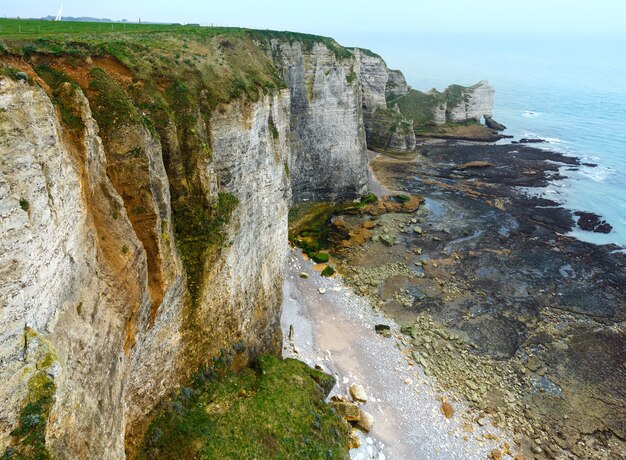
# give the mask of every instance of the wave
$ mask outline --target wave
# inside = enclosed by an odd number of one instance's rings
[[[528,110],[524,110],[522,113],[522,117],[529,118],[533,118],[537,117],[541,115],[541,113],[533,111]]]
[[[614,170],[607,168],[599,167],[594,168],[582,168],[580,171],[583,175],[591,179],[596,182],[603,182],[609,177],[614,174]]]

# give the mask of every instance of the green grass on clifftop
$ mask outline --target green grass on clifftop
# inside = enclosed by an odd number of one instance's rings
[[[138,457],[142,459],[306,459],[343,459],[348,457],[347,438],[348,425],[324,401],[325,393],[322,389],[332,385],[332,377],[310,368],[302,362],[291,359],[282,360],[273,356],[262,356],[253,369],[245,369],[237,373],[229,373],[217,380],[204,380],[192,388],[184,388],[177,397],[165,406],[151,424],[146,434]]]

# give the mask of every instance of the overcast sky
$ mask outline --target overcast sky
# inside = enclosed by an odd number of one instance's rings
[[[89,2],[82,0],[0,0],[0,14],[9,17],[39,17],[56,14],[60,6],[64,4],[63,14],[69,16],[85,16],[161,22],[204,23],[219,25],[233,25],[253,28],[302,31],[348,38],[351,33],[361,33],[373,30],[380,33],[393,32],[506,32],[537,34],[571,34],[587,36],[614,35],[626,35],[626,1],[620,0],[364,0],[311,0],[304,2],[293,0],[109,0]]]

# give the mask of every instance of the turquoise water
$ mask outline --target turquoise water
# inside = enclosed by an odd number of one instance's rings
[[[572,233],[578,238],[600,244],[615,243],[626,245],[626,38],[599,38],[467,35],[399,35],[370,35],[357,38],[360,42],[382,55],[391,67],[403,70],[409,84],[417,89],[443,88],[451,83],[469,85],[486,78],[496,90],[494,118],[508,127],[507,133],[518,137],[540,137],[550,141],[546,147],[579,157],[585,161],[598,164],[596,168],[582,168],[580,172],[563,171],[568,179],[550,186],[546,191],[547,196],[563,203],[570,209],[597,212],[615,228],[608,236],[578,230]]]

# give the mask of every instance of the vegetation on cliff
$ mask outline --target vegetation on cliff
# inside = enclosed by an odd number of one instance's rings
[[[261,356],[253,368],[244,369],[237,373],[228,372],[221,376],[213,369],[197,373],[193,385],[182,390],[174,399],[163,404],[147,432],[138,459],[236,458],[301,458],[334,459],[347,458],[347,424],[324,402],[325,396],[334,383],[332,377],[309,367],[300,361],[289,359],[282,360],[273,356]]]

